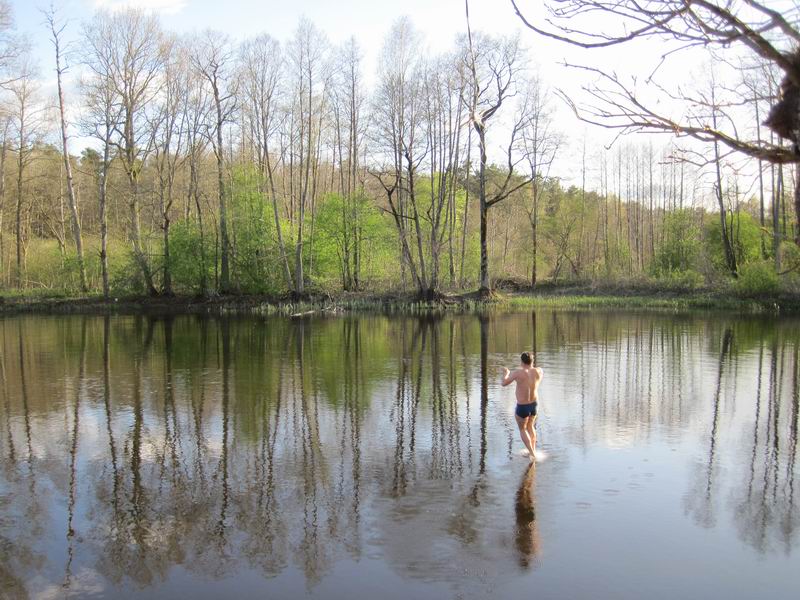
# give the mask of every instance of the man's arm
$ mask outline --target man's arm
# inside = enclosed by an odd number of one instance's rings
[[[516,371],[512,372],[507,368],[504,368],[504,375],[502,379],[501,384],[503,387],[507,386],[511,383],[516,379]]]

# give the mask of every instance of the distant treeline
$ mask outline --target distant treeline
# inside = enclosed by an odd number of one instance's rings
[[[181,38],[162,29],[156,17],[132,10],[103,13],[82,25],[76,47],[65,47],[65,29],[57,13],[47,13],[59,83],[55,108],[41,95],[40,78],[28,48],[12,35],[9,6],[3,2],[2,68],[5,80],[0,117],[0,263],[6,288],[44,288],[70,292],[171,294],[266,293],[405,289],[430,298],[442,291],[477,287],[487,292],[498,278],[533,287],[541,280],[632,280],[652,277],[676,287],[694,287],[737,279],[746,291],[776,291],[798,262],[794,243],[796,220],[785,190],[794,190],[794,169],[763,165],[760,189],[740,191],[740,176],[720,157],[706,168],[692,165],[677,146],[619,145],[609,150],[585,149],[570,178],[582,184],[567,187],[550,167],[566,151],[562,124],[554,117],[547,85],[531,70],[519,38],[473,34],[457,40],[451,51],[435,57],[423,53],[423,40],[406,18],[398,20],[387,36],[372,90],[364,82],[361,50],[354,39],[334,47],[310,21],[302,20],[290,40],[282,44],[265,34],[238,44],[216,31]],[[70,147],[72,126],[96,141],[83,151]],[[67,66],[80,73],[78,88],[61,84]],[[764,96],[762,112],[778,96]],[[60,144],[49,142],[60,131]]]

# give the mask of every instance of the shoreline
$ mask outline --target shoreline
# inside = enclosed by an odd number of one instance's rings
[[[498,290],[487,300],[475,292],[443,294],[434,301],[423,301],[411,294],[395,293],[368,293],[312,294],[300,300],[288,296],[252,295],[248,294],[216,296],[206,298],[194,296],[136,296],[104,298],[100,296],[68,296],[36,294],[0,297],[0,315],[123,314],[185,314],[279,316],[301,317],[316,315],[353,313],[416,314],[507,312],[535,308],[576,310],[599,309],[644,310],[677,312],[696,311],[729,312],[745,314],[800,314],[800,295],[784,295],[775,297],[745,298],[719,291],[687,291],[628,287],[613,288],[605,287],[544,285],[534,290]]]

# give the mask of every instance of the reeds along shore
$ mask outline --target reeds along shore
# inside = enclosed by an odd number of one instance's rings
[[[206,298],[185,296],[157,297],[124,297],[105,299],[99,296],[78,298],[62,296],[29,295],[0,297],[0,314],[127,314],[150,313],[281,316],[296,318],[332,316],[348,313],[377,313],[391,315],[477,314],[542,308],[547,309],[582,310],[596,309],[689,311],[696,310],[730,311],[754,314],[800,314],[800,296],[745,298],[717,291],[697,293],[682,293],[674,291],[639,291],[635,290],[599,291],[552,289],[544,292],[496,292],[486,299],[475,293],[442,296],[432,301],[425,301],[408,294],[384,294],[310,295],[301,299],[248,295],[215,296]]]

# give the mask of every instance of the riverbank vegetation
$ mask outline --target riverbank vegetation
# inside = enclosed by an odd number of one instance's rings
[[[739,69],[709,53],[710,75],[702,82],[705,113],[689,117],[752,137],[761,154],[714,136],[704,157],[681,141],[620,141],[609,149],[567,134],[575,125],[556,118],[554,92],[528,60],[527,40],[466,30],[447,52],[432,56],[410,20],[401,17],[387,34],[374,79],[368,87],[357,39],[334,46],[312,22],[303,19],[286,41],[265,35],[238,41],[213,30],[182,37],[164,30],[156,16],[133,10],[100,12],[76,31],[51,8],[44,31],[52,40],[59,91],[55,102],[46,96],[30,50],[13,31],[10,4],[1,1],[4,80],[0,129],[0,279],[6,295],[213,297],[232,294],[296,300],[353,294],[371,298],[414,297],[428,302],[478,289],[484,299],[495,286],[534,292],[543,285],[612,289],[641,288],[696,297],[781,298],[800,292],[795,156],[798,152],[772,118],[788,97],[787,67],[778,59],[738,49],[750,61]],[[789,22],[761,13],[755,23],[778,52],[789,52],[800,35]],[[554,165],[574,149],[571,173],[555,173]],[[69,67],[81,74],[73,86],[61,86]],[[712,74],[727,68],[725,86]],[[63,52],[69,34],[77,44]]]

